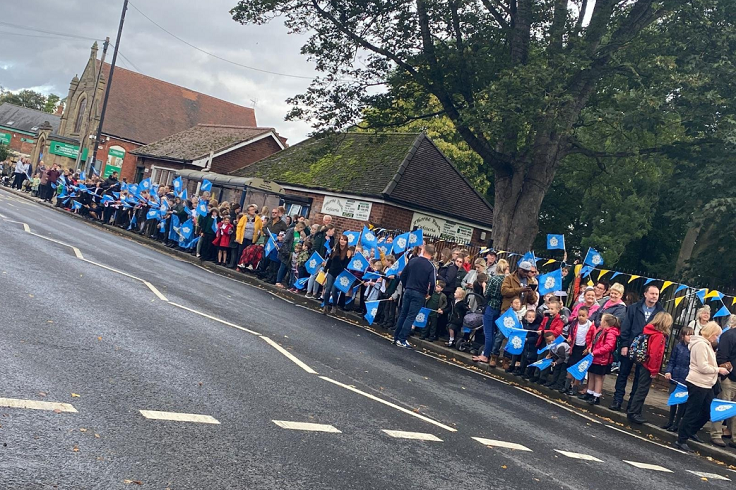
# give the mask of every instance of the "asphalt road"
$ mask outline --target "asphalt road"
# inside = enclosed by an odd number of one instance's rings
[[[732,488],[735,472],[696,456],[686,455],[655,441],[641,439],[612,423],[421,353],[397,348],[378,335],[279,299],[267,292],[227,278],[0,190],[0,489],[111,489],[136,487],[164,489],[315,488],[447,488],[470,487],[504,489]],[[141,411],[175,412],[177,420],[148,419]],[[400,438],[384,431],[401,431],[427,440]],[[496,441],[490,447],[472,438]],[[197,421],[180,420],[198,414]]]

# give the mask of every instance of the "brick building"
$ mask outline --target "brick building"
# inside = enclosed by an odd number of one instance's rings
[[[459,243],[486,244],[490,239],[493,212],[492,207],[424,133],[399,133],[375,135],[360,133],[342,133],[319,139],[311,138],[253,164],[234,171],[231,175],[241,177],[255,177],[278,183],[289,195],[305,197],[305,203],[294,209],[314,220],[320,220],[324,214],[332,214],[336,226],[341,230],[359,230],[367,223],[390,230],[409,230],[419,226],[428,234]]]
[[[200,124],[217,124],[256,127],[255,110],[228,102],[151,77],[116,66],[98,148],[96,168],[103,177],[116,170],[131,183],[144,177],[146,168],[137,166],[137,158],[130,153],[138,148]],[[107,82],[111,65],[97,60],[98,48],[95,42],[83,72],[71,81],[65,107],[56,131],[49,131],[36,145],[34,157],[42,153],[47,164],[56,162],[65,167],[73,167],[81,145],[82,163],[91,158],[95,142],[90,137],[96,135]],[[92,162],[85,164],[88,171]]]
[[[52,133],[57,133],[60,122],[60,116],[3,102],[0,106],[0,144],[6,145],[16,157],[32,157],[41,128],[47,128]],[[37,160],[32,162],[35,169]]]
[[[247,127],[201,124],[131,151],[138,159],[137,166],[155,182],[164,185],[170,184],[175,175],[175,170],[194,170],[225,174],[260,160],[286,148],[285,140],[272,128]]]

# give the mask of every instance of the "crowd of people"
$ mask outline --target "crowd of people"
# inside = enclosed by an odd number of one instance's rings
[[[674,389],[687,387],[687,403],[672,406],[666,429],[678,433],[677,448],[690,452],[687,444],[710,419],[710,403],[715,397],[736,402],[736,315],[732,315],[725,329],[712,320],[709,307],[700,308],[694,321],[679,329],[678,338],[665,364],[665,352],[674,321],[659,302],[660,289],[654,284],[646,285],[641,300],[619,283],[597,282],[587,287],[563,264],[561,290],[539,294],[538,270],[534,261],[521,260],[512,272],[509,262],[493,250],[483,250],[476,258],[461,247],[437,249],[418,235],[384,230],[337,230],[328,214],[313,224],[303,216],[288,216],[284,207],[270,208],[216,201],[207,191],[188,199],[181,185],[157,186],[147,181],[132,185],[118,179],[117,172],[104,179],[47,166],[41,162],[31,183],[40,198],[88,218],[135,232],[212,262],[258,276],[262,280],[319,302],[325,316],[338,309],[360,311],[373,325],[393,332],[394,345],[412,349],[409,339],[413,334],[432,342],[441,341],[450,347],[476,340],[474,362],[482,363],[596,405],[601,404],[605,376],[616,370],[618,374],[609,408],[617,412],[623,410],[628,378],[634,373],[625,413],[632,424],[644,424],[643,408],[654,379],[662,375]],[[709,423],[711,444],[736,449],[733,439],[734,417],[721,423]],[[509,332],[497,321],[513,314],[525,335],[522,346],[510,345]],[[577,379],[567,369],[590,358],[586,376]],[[425,323],[418,321],[421,310],[429,313]],[[23,188],[26,177],[12,180]]]

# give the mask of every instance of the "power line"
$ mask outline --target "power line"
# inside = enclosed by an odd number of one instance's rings
[[[120,51],[118,51],[118,53],[134,70],[139,73],[142,73],[140,69],[137,68],[135,64],[131,61]]]
[[[28,26],[27,25],[15,24],[0,21],[0,26],[3,26],[15,29],[21,29],[64,37],[81,39],[85,40],[100,41],[103,39],[76,35],[74,34],[65,33],[40,29]],[[4,33],[22,36],[33,37],[43,37],[41,36],[35,36],[27,34],[7,32]]]
[[[157,23],[140,10],[140,9],[131,2],[128,4],[154,25],[177,40],[207,55],[231,64],[237,66],[251,70],[268,74],[292,78],[312,80],[313,77],[294,75],[276,72],[258,68],[246,65],[224,58],[200,48],[192,44],[172,33]]]

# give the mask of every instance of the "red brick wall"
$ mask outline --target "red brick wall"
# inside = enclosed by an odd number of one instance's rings
[[[110,137],[110,140],[103,143],[100,146],[97,153],[97,159],[103,162],[101,170],[101,175],[104,175],[104,165],[106,164],[108,156],[108,149],[113,146],[118,146],[123,148],[126,152],[123,162],[120,179],[126,178],[129,183],[132,183],[135,176],[137,157],[131,154],[130,152],[140,147],[138,144],[120,140]],[[103,135],[103,140],[108,138]]]
[[[212,167],[212,171],[217,173],[226,174],[249,165],[280,151],[281,148],[273,138],[269,137],[244,146],[213,159]]]
[[[29,155],[32,155],[34,150],[35,146],[36,137],[29,135],[18,133],[11,130],[2,128],[0,132],[12,135],[11,136],[11,140],[9,146],[10,149],[15,151]],[[22,139],[32,140],[35,143],[30,143],[22,141]],[[33,162],[34,166],[35,168],[35,162]]]

